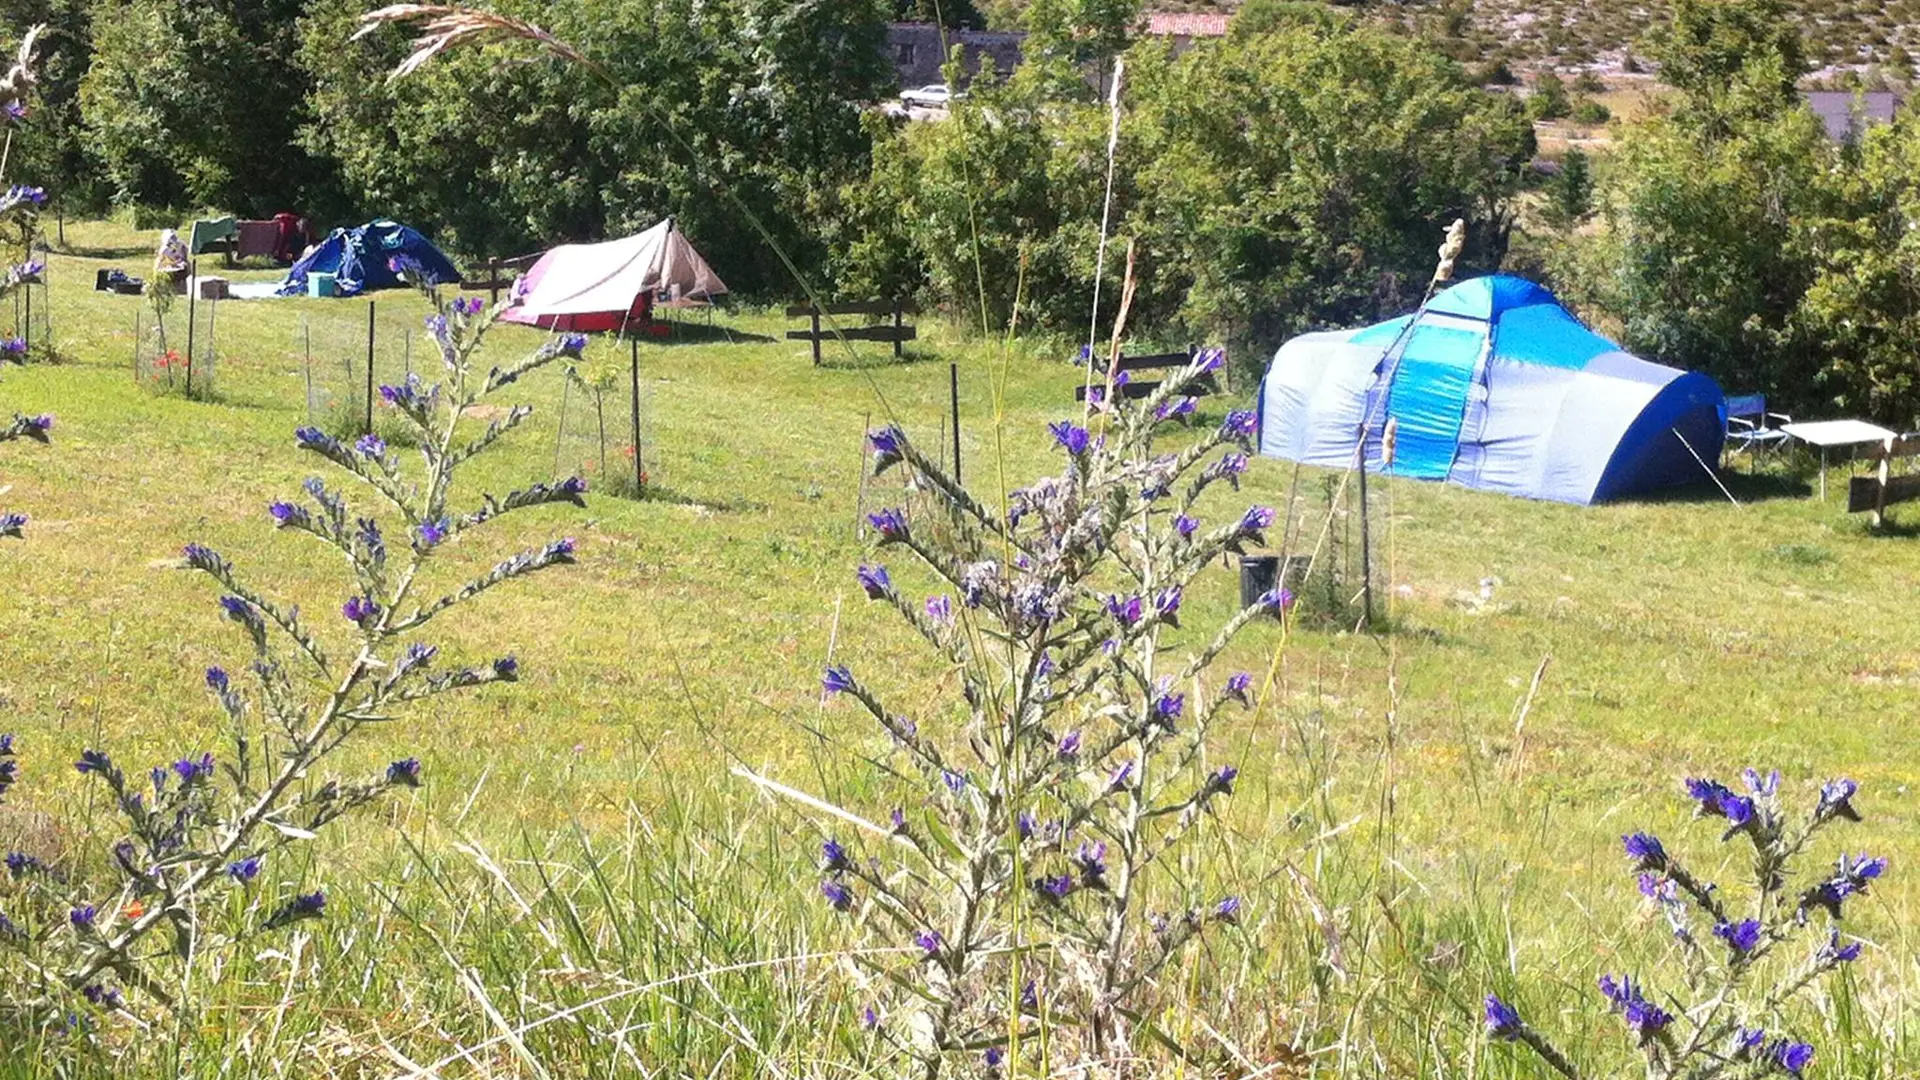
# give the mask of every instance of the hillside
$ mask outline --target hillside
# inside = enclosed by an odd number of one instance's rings
[[[1457,58],[1468,63],[1502,56],[1517,68],[1549,67],[1561,70],[1592,69],[1606,72],[1634,70],[1647,33],[1667,16],[1668,4],[1663,0],[1447,0],[1443,2],[1351,5],[1352,9],[1395,20],[1458,44]],[[1875,66],[1896,77],[1911,78],[1914,49],[1920,45],[1920,0],[1789,0],[1806,38],[1816,77]],[[1231,11],[1239,7],[1237,0],[1191,0],[1150,5],[1154,11]]]

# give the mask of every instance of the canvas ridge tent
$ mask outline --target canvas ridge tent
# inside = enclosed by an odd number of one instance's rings
[[[1389,419],[1398,422],[1393,475],[1455,482],[1469,487],[1546,500],[1590,504],[1704,479],[1721,452],[1726,420],[1724,397],[1712,378],[1643,361],[1585,327],[1546,289],[1517,277],[1498,275],[1461,282],[1436,296],[1409,331],[1410,316],[1358,330],[1306,334],[1282,345],[1262,382],[1260,404],[1260,453],[1314,465],[1341,467],[1351,465],[1364,423],[1368,468],[1383,468],[1382,439]]]
[[[395,257],[407,257],[416,262],[427,279],[433,284],[458,284],[462,277],[448,258],[418,231],[388,219],[378,219],[353,229],[337,229],[292,266],[277,293],[283,297],[304,294],[310,274],[333,274],[336,296],[345,297],[405,284],[390,264]]]
[[[544,253],[515,286],[515,302],[501,315],[504,320],[556,330],[578,332],[615,331],[650,321],[654,295],[665,294],[672,300],[704,301],[727,292],[727,287],[674,224],[670,217],[639,234],[601,243],[560,245]]]

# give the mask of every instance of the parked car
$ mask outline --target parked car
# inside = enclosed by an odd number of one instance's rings
[[[964,93],[956,93],[947,84],[934,84],[904,91],[898,97],[906,105],[933,108],[945,108],[954,100],[965,97]]]

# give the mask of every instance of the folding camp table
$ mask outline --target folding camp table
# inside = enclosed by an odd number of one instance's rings
[[[1792,423],[1782,425],[1779,430],[1800,441],[1819,447],[1821,462],[1819,485],[1819,498],[1826,499],[1826,475],[1830,448],[1849,448],[1872,444],[1879,445],[1896,436],[1895,432],[1861,420],[1844,419],[1838,420]]]

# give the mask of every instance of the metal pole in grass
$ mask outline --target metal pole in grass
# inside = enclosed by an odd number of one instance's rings
[[[952,425],[954,459],[953,464],[953,478],[956,485],[961,484],[961,436],[960,415],[958,401],[958,371],[957,362],[950,362],[950,398]]]
[[[855,541],[863,540],[864,530],[864,499],[867,482],[866,451],[866,434],[871,428],[871,411],[866,411],[863,415],[859,438],[857,444],[859,451],[858,457],[856,511],[855,520]]]
[[[136,386],[140,383],[141,374],[139,359],[141,343],[142,323],[142,312],[140,307],[136,306],[135,311],[135,321],[133,333],[132,365]]]
[[[185,393],[191,398],[195,342],[195,305],[197,294],[195,283],[197,279],[197,260],[192,260],[188,266],[189,324],[187,338],[185,381]]]
[[[365,377],[365,434],[372,434],[374,430],[373,411],[375,343],[376,329],[376,308],[374,300],[369,300],[368,305],[366,370]]]
[[[23,339],[26,345],[28,354],[30,354],[34,343],[33,338],[32,301],[33,288],[30,282],[21,290],[24,295],[24,313],[22,319]],[[41,274],[44,278],[44,269]]]
[[[307,416],[310,424],[314,419],[314,398],[313,394],[310,328],[307,317],[303,315],[302,320],[303,352],[304,352],[303,373],[305,387]]]
[[[1360,508],[1360,535],[1363,612],[1363,621],[1368,630],[1374,627],[1371,574],[1369,509],[1366,455],[1362,452],[1358,460],[1358,492]]]
[[[634,451],[634,469],[635,493],[637,498],[644,490],[644,475],[641,450],[639,360],[638,337],[630,338],[631,356],[631,409],[632,443]]]

